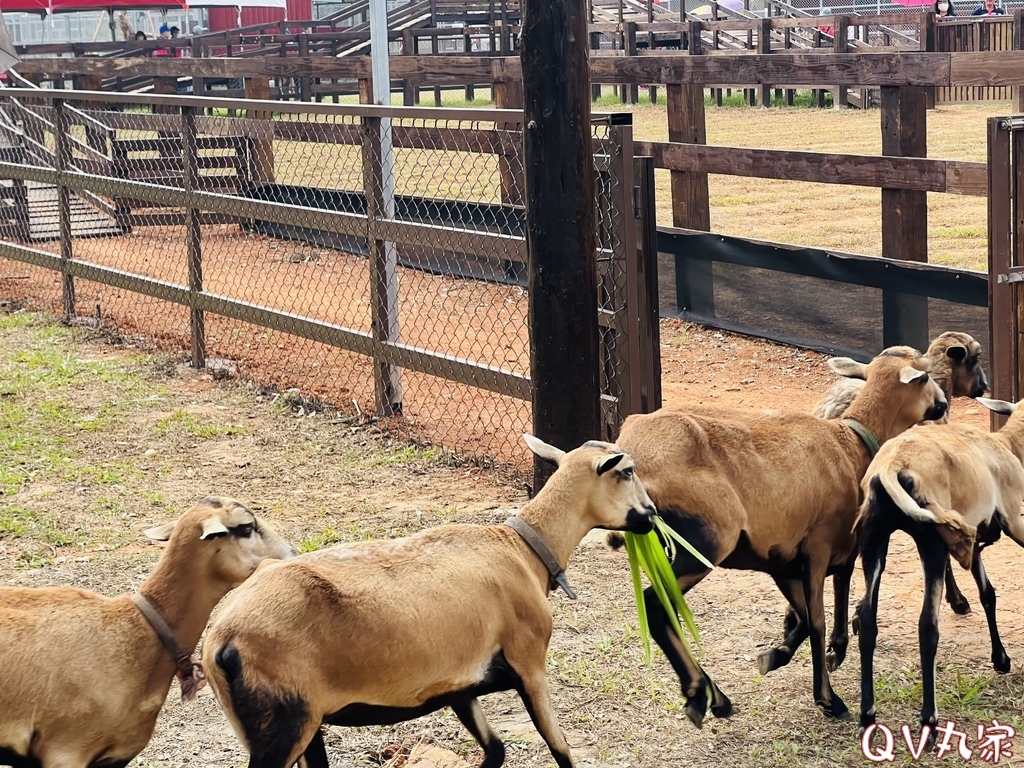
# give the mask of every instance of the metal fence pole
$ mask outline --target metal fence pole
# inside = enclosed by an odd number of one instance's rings
[[[205,319],[203,311],[196,305],[197,295],[203,290],[202,249],[200,218],[200,211],[190,205],[186,210],[187,265],[189,286],[190,316],[191,360],[193,368],[198,370],[205,367]],[[197,191],[199,185],[198,170],[198,155],[196,119],[196,107],[184,105],[181,109],[182,125],[182,143],[185,189],[189,192]]]
[[[70,197],[70,191],[62,178],[58,178],[57,189],[62,279],[62,301],[64,320],[68,324],[76,317],[75,287],[73,278],[69,270],[70,263],[73,257]],[[55,155],[55,165],[58,172],[66,172],[72,165],[71,147],[68,140],[70,127],[64,99],[54,99]]]

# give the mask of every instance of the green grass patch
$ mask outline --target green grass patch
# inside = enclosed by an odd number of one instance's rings
[[[159,436],[165,436],[173,432],[188,434],[203,439],[241,434],[245,433],[245,428],[239,425],[219,424],[212,422],[184,409],[180,409],[158,421],[154,429],[155,433]]]

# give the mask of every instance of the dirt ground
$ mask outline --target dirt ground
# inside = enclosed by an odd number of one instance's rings
[[[170,519],[209,492],[236,496],[270,518],[288,538],[306,550],[367,537],[396,536],[451,522],[498,523],[526,499],[522,485],[501,474],[459,464],[441,453],[396,441],[357,417],[306,407],[300,401],[238,381],[214,382],[208,373],[195,373],[178,358],[152,355],[87,329],[70,330],[21,312],[0,317],[0,582],[15,585],[72,584],[112,594],[135,588],[159,552],[141,541],[141,529]],[[552,596],[555,625],[548,665],[557,713],[580,766],[732,765],[737,766],[862,765],[854,721],[828,722],[811,703],[809,653],[805,645],[790,666],[763,678],[757,674],[756,655],[780,637],[783,602],[770,581],[759,574],[718,570],[689,594],[703,637],[702,661],[738,708],[731,720],[709,719],[699,732],[682,716],[677,681],[661,655],[644,662],[625,557],[595,535],[584,541],[567,570],[580,601]],[[665,404],[714,403],[807,410],[832,380],[822,355],[665,320],[662,327]],[[1007,676],[991,671],[987,630],[970,577],[960,572],[957,579],[977,610],[962,618],[942,609],[939,659],[940,714],[970,733],[994,717],[1024,730],[1024,584],[1019,577],[1020,551],[1005,540],[986,552],[986,565],[999,593],[999,626],[1014,668]],[[921,597],[920,567],[906,539],[896,538],[882,586],[879,648],[876,658],[880,720],[892,726],[915,721],[920,695],[915,621]],[[194,705],[181,706],[174,686],[151,746],[137,759],[140,766],[237,766],[247,760],[207,690]],[[333,766],[397,765],[395,750],[421,741],[452,749],[477,762],[481,754],[450,712],[391,728],[333,729],[326,739]],[[510,767],[552,764],[518,699],[501,693],[483,701],[486,713],[508,742]],[[853,710],[859,699],[856,645],[832,682]],[[987,423],[979,407],[958,400],[952,418]],[[897,731],[897,761],[910,762]],[[1024,760],[1024,740],[1016,739],[1014,762]],[[862,591],[857,574],[854,600]]]

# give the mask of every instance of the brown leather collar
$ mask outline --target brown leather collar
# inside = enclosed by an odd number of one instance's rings
[[[206,681],[201,663],[179,645],[173,631],[155,607],[145,596],[138,592],[130,596],[133,602],[146,619],[174,661],[182,693],[182,702],[193,700]]]
[[[503,524],[512,528],[527,544],[531,548],[548,570],[552,580],[552,589],[561,588],[571,600],[577,600],[577,595],[569,583],[557,559],[537,532],[528,524],[519,518],[512,515]]]

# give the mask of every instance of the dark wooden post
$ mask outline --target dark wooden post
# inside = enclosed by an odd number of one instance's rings
[[[465,100],[468,102],[472,102],[475,97],[475,91],[474,84],[470,83],[465,86]],[[472,40],[470,34],[466,33],[464,36],[464,53],[468,54],[472,54]]]
[[[526,224],[534,435],[567,451],[600,434],[600,418],[594,170],[590,118],[588,41],[585,0],[522,0],[521,60],[524,86],[524,161],[526,185]],[[539,490],[551,473],[550,466],[535,460],[534,492]]]
[[[923,52],[933,52],[936,48],[936,16],[933,11],[922,14],[919,26],[919,50]],[[927,86],[926,91],[926,108],[931,109],[935,108],[936,94],[936,86]],[[867,108],[868,89],[863,89],[865,103],[863,107]]]
[[[772,22],[770,18],[765,18],[760,20],[758,34],[757,53],[764,55],[771,53],[771,26]],[[761,108],[768,108],[771,104],[771,85],[767,83],[761,83],[759,90],[759,100]]]
[[[599,52],[602,35],[600,32],[593,32],[589,34],[590,48],[591,52]],[[591,97],[593,101],[600,99],[602,91],[601,83],[593,83],[591,86]]]
[[[696,144],[706,144],[706,129],[703,86],[695,84],[670,84],[666,87],[669,141]],[[673,226],[693,230],[710,231],[708,177],[707,173],[670,171]],[[710,263],[678,258],[675,263],[677,306],[680,311],[686,310],[705,317],[714,317],[713,281]]]
[[[989,296],[989,351],[992,397],[1016,402],[1019,397],[1018,379],[1019,375],[1018,318],[1019,284],[1000,279],[1000,275],[1007,276],[1016,262],[1012,234],[1014,184],[1011,163],[1011,132],[1002,126],[999,118],[988,118],[988,232]],[[1001,418],[992,412],[990,419],[993,428],[1001,427]]]
[[[375,342],[397,343],[400,338],[398,307],[397,245],[382,238],[379,221],[393,215],[393,211],[389,211],[386,192],[385,166],[388,162],[383,143],[382,117],[364,117],[362,153],[363,180],[366,199],[367,230],[370,270],[371,327]],[[402,413],[403,389],[400,368],[374,352],[375,406],[377,413],[384,416],[393,416]],[[374,104],[372,81],[364,78],[359,80],[359,97],[362,104]]]
[[[1024,50],[1024,8],[1019,8],[1014,11],[1012,35],[1013,33],[1012,45],[1014,50]],[[1024,111],[1024,85],[1014,87],[1014,111],[1018,114]]]
[[[849,16],[836,16],[834,23],[834,52],[840,54],[848,52],[848,38]],[[833,107],[836,109],[844,109],[848,107],[848,86],[839,84],[836,88]]]
[[[205,80],[202,76],[193,75],[193,88],[192,93],[196,96],[206,96]],[[195,37],[192,41],[191,55],[194,60],[203,58],[203,54],[204,48],[201,39]]]
[[[518,153],[513,155],[500,155],[498,159],[501,199],[503,205],[522,206],[524,202],[523,166],[521,157]],[[493,87],[495,106],[498,109],[522,110],[524,106],[524,91],[522,81],[509,79],[494,82]],[[522,123],[497,123],[496,130],[522,130]]]
[[[250,179],[255,182],[271,183],[275,182],[275,162],[273,140],[272,112],[261,110],[248,110],[247,119],[263,121],[259,123],[261,135],[250,140]],[[245,79],[245,95],[247,99],[270,100],[269,78],[265,77],[250,77]]]
[[[439,51],[438,45],[439,43],[437,34],[433,34],[431,37],[431,51],[434,56],[438,55]],[[434,86],[434,99],[436,107],[440,107],[442,103],[442,95],[440,86]]]
[[[85,127],[86,143],[94,149],[103,154],[107,154],[105,134],[93,124],[86,123]],[[74,75],[72,79],[73,85],[76,90],[102,92],[102,77],[97,75]],[[86,110],[94,109],[103,110],[103,102],[83,101],[76,105],[79,109]]]
[[[192,367],[197,370],[205,367],[205,319],[203,311],[197,304],[198,295],[203,289],[201,232],[200,223],[200,210],[189,206],[186,211],[187,268],[189,285],[191,354]],[[199,187],[197,130],[196,125],[196,108],[191,106],[182,107],[182,150],[184,169],[184,182],[186,191],[196,191]]]
[[[419,90],[412,78],[406,78],[403,82],[403,106],[413,106],[419,103]],[[402,32],[403,38],[402,54],[406,56],[412,56],[416,55],[418,42],[411,29],[407,29]]]
[[[61,180],[57,185],[58,217],[62,279],[62,305],[64,322],[70,324],[76,316],[75,283],[69,269],[73,257],[70,200],[70,191]],[[71,167],[72,155],[71,145],[68,139],[70,135],[70,124],[63,99],[57,99],[53,101],[54,113],[55,167],[58,172],[68,171]]]
[[[928,260],[928,226],[927,193],[923,191],[888,189],[882,188],[882,257],[923,262]],[[883,86],[881,100],[882,154],[888,156],[927,157],[926,106],[925,88],[920,86]],[[928,298],[883,291],[883,340],[886,346],[894,344],[909,344],[923,350],[928,346]]]
[[[635,22],[627,22],[624,26],[624,48],[626,56],[633,57],[637,56],[637,26]],[[622,95],[623,103],[637,104],[639,100],[639,84],[633,83],[626,86],[624,84]]]
[[[299,96],[302,101],[307,102],[312,102],[312,84],[313,78],[312,74],[304,74],[299,76],[300,90]],[[303,32],[298,35],[297,45],[299,57],[305,58],[310,56],[309,35]]]

